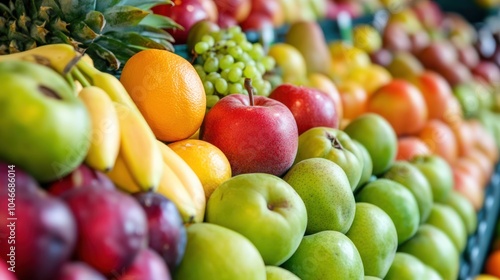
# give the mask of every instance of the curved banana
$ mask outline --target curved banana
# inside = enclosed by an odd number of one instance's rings
[[[90,86],[82,89],[79,93],[78,97],[83,101],[89,112],[91,118],[92,130],[89,150],[85,159],[86,164],[95,169],[105,172],[112,169],[118,155],[120,144],[120,132],[118,118],[113,102],[103,90],[94,86]]]
[[[164,171],[158,188],[156,192],[164,196],[173,202],[176,206],[183,219],[184,223],[202,222],[197,215],[197,210],[193,200],[187,190],[182,183],[178,177],[170,167],[168,164],[164,163]]]
[[[158,146],[160,148],[163,159],[173,171],[179,178],[184,186],[187,190],[191,197],[195,205],[197,212],[195,222],[202,222],[204,217],[206,205],[206,200],[204,190],[200,180],[188,164],[168,146],[162,142],[157,140]]]
[[[82,56],[81,54],[74,49],[71,45],[65,44],[51,44],[49,45],[40,46],[26,51],[0,56],[0,62],[14,60],[24,60],[33,61],[37,63],[46,65],[51,67],[61,74],[65,75],[70,72],[73,66],[75,66]]]
[[[160,182],[163,170],[163,162],[160,149],[156,143],[156,139],[152,131],[142,116],[142,115],[126,106],[116,102],[113,102],[117,113],[120,127],[120,152],[123,156],[125,163],[136,182],[142,189],[146,191],[151,189],[156,190]]]
[[[111,180],[115,184],[117,188],[125,192],[130,193],[135,193],[143,191],[141,187],[136,183],[126,165],[122,155],[120,153],[116,159],[116,160],[112,169],[105,173]]]

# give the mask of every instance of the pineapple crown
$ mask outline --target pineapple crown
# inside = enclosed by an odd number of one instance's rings
[[[112,72],[117,70],[133,55],[141,50],[154,48],[173,51],[174,38],[164,29],[182,28],[170,18],[152,13],[150,9],[158,4],[172,4],[171,0],[0,0],[0,54],[6,54],[18,52],[34,48],[41,45],[63,43],[70,44],[82,53],[87,53],[94,61],[95,67],[102,71]]]

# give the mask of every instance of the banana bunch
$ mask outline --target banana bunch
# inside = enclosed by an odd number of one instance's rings
[[[132,193],[143,191],[154,191],[163,195],[172,201],[177,207],[185,223],[203,222],[206,203],[203,186],[197,176],[187,163],[165,144],[157,140],[149,126],[122,84],[116,77],[108,73],[97,70],[89,58],[78,53],[72,46],[64,44],[55,44],[42,46],[25,52],[0,56],[0,61],[13,60],[28,60],[50,67],[65,77],[74,89],[75,93],[85,104],[91,117],[92,130],[90,147],[84,162],[92,168],[105,172],[118,188],[125,192]]]

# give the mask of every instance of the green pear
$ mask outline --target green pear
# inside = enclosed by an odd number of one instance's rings
[[[420,223],[420,219],[418,205],[414,197],[410,191],[400,184],[389,179],[376,179],[378,180],[368,183],[355,197],[357,202],[365,202],[373,204],[379,207],[387,213],[393,222],[396,228],[398,239],[398,244],[401,244],[414,235],[417,230]]]
[[[173,280],[195,280],[200,279],[237,280],[266,280],[266,270],[264,262],[258,251],[252,243],[242,235],[229,229],[217,225],[206,223],[196,223],[187,227],[187,243],[183,259],[175,271],[173,271]]]
[[[429,266],[437,272],[441,276],[443,280],[456,280],[459,272],[459,266],[460,262],[459,255],[453,243],[447,235],[443,231],[432,225],[424,224],[419,227],[417,232],[410,240],[399,246],[398,251],[408,253],[418,258],[425,264]]]
[[[321,158],[310,158],[302,161],[293,166],[286,174],[283,179],[292,186],[302,199],[306,207],[307,215],[307,223],[306,234],[311,234],[326,230],[333,230],[345,233],[351,226],[355,213],[355,200],[348,179],[341,167],[335,163],[329,160]]]
[[[300,280],[300,278],[299,278],[291,272],[283,268],[275,266],[266,266],[266,272],[267,280]]]
[[[325,35],[322,30],[318,22],[314,20],[299,20],[301,21],[296,21],[291,24],[285,36],[285,42],[297,48],[301,53],[305,60],[308,73],[320,73],[328,75],[331,65],[331,59],[327,44],[325,39]]]
[[[395,256],[392,264],[384,280],[428,280],[428,278],[425,278],[427,274],[427,266],[423,263],[417,258],[412,255],[405,253],[401,252],[397,252]]]
[[[434,226],[440,229],[448,236],[455,246],[458,252],[461,253],[464,249],[467,243],[467,231],[465,225],[460,216],[452,207],[444,204],[438,203],[434,203],[432,210],[428,219],[426,223]]]
[[[453,189],[448,198],[444,203],[447,205],[452,207],[460,216],[466,228],[467,236],[475,232],[478,223],[477,218],[477,214],[473,206],[469,200],[463,195],[459,192]]]
[[[327,230],[304,237],[299,247],[292,257],[283,264],[282,267],[292,272],[301,279],[315,279],[344,280],[348,279],[357,280],[362,280],[364,277],[364,270],[362,261],[359,253],[351,240],[340,232]]]
[[[65,80],[54,71],[47,67],[24,61],[10,61],[0,64],[0,110],[2,114],[0,121],[0,133],[2,137],[2,145],[0,145],[0,159],[18,166],[25,170],[41,182],[49,182],[64,176],[76,168],[84,159],[90,144],[91,123],[89,115],[84,104],[76,97],[72,88],[68,86]],[[5,67],[6,63],[12,64]]]
[[[395,226],[390,217],[380,208],[370,203],[358,202],[356,205],[356,212],[354,220],[351,227],[346,235],[355,245],[361,257],[363,263],[365,275],[384,278],[392,263],[395,255],[398,244],[397,233]]]
[[[424,223],[427,219],[430,213],[433,203],[433,196],[431,186],[422,172],[410,163],[406,161],[396,161],[392,167],[383,175],[383,178],[390,179],[399,183],[408,189],[413,195],[418,205],[420,217],[420,224]]]

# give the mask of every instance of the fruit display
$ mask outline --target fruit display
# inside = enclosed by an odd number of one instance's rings
[[[0,2],[0,218],[0,280],[39,280],[100,279],[119,280],[241,280],[290,279],[316,280],[411,279],[500,279],[500,226],[495,227],[500,215],[500,59],[500,33],[493,15],[477,27],[457,13],[445,10],[432,0],[411,1],[277,0],[74,1],[70,0],[9,1]],[[495,4],[482,2],[478,5],[492,10]],[[337,31],[326,28],[335,22]]]

